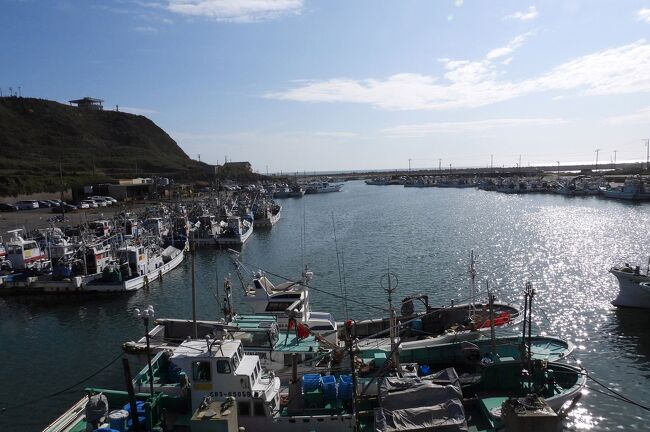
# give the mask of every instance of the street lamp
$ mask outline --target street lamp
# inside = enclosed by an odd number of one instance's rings
[[[137,317],[142,319],[145,327],[145,334],[147,354],[151,398],[153,399],[154,395],[153,378],[153,374],[152,367],[150,346],[149,335],[149,318],[154,319],[154,309],[152,305],[150,305],[142,311],[138,308],[135,309],[135,313]]]

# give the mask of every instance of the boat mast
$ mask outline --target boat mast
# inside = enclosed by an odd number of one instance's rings
[[[393,364],[396,370],[399,370],[399,355],[396,348],[396,344],[399,343],[399,331],[397,327],[395,312],[392,302],[392,294],[396,289],[398,285],[398,281],[397,276],[389,271],[380,278],[380,284],[388,295],[389,309],[390,316],[389,317],[389,324],[390,328],[389,330],[392,358]],[[385,282],[387,286],[383,286]]]
[[[476,285],[475,287],[476,271],[474,265],[475,261],[474,260],[474,254],[472,249],[470,252],[470,265],[468,271],[470,278],[470,298],[469,317],[471,318],[475,313],[475,301]]]

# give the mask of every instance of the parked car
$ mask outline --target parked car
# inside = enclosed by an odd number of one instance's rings
[[[76,206],[79,209],[87,209],[91,207],[89,203],[85,201],[81,201],[77,203]]]
[[[20,210],[25,210],[38,209],[39,205],[38,201],[34,200],[23,200],[16,202],[14,205]]]
[[[98,204],[104,203],[106,207],[107,206],[110,206],[114,203],[106,197],[100,196],[92,196],[94,197],[90,197],[95,201],[99,203]]]
[[[79,209],[76,206],[65,203],[62,204],[58,206],[54,207],[50,210],[54,213],[64,213],[75,212]]]
[[[52,207],[57,207],[61,205],[61,201],[59,200],[45,200],[50,203]]]
[[[108,202],[101,197],[91,197],[90,199],[97,203],[99,207],[106,207],[113,203],[110,203]]]
[[[52,207],[52,204],[46,200],[38,200],[39,208],[48,208]]]
[[[17,206],[11,204],[1,203],[0,204],[0,212],[9,212],[16,211],[18,210]]]
[[[107,196],[103,198],[106,198],[104,199],[110,200],[113,204],[118,203],[118,200],[112,197],[108,196]]]

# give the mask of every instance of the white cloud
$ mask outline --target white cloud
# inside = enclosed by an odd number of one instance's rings
[[[555,125],[565,122],[557,118],[504,118],[502,119],[493,119],[476,121],[454,122],[438,122],[402,125],[383,129],[381,132],[387,135],[401,137],[418,137],[436,134],[453,133],[464,133],[518,127],[529,127]]]
[[[637,21],[642,21],[650,23],[650,8],[644,8],[637,11],[636,17]]]
[[[169,0],[165,8],[170,11],[179,14],[189,16],[199,16],[219,21],[243,23],[265,21],[275,19],[288,14],[299,14],[303,7],[304,0]]]
[[[512,40],[504,47],[496,48],[488,52],[485,59],[490,60],[510,56],[517,48],[521,47],[531,33],[526,33],[516,37]]]
[[[512,14],[507,15],[502,18],[505,20],[510,20],[529,21],[537,18],[539,14],[535,6],[531,6],[525,11],[518,11]]]
[[[445,71],[443,77],[413,73],[399,73],[383,79],[371,78],[363,79],[337,78],[321,81],[298,81],[295,88],[264,94],[265,98],[306,102],[340,102],[369,104],[377,108],[389,110],[407,110],[471,108],[484,106],[544,91],[557,91],[572,92],[582,95],[603,95],[650,92],[650,44],[642,39],[630,44],[604,50],[567,61],[538,76],[520,81],[503,80],[502,65],[487,58],[477,61],[440,59]],[[526,35],[522,35],[503,48],[517,49],[524,42]],[[501,59],[505,52],[492,50],[492,60]]]
[[[606,122],[611,125],[619,125],[642,124],[650,124],[650,106],[649,106],[642,109],[635,113],[627,115],[617,116],[610,117],[606,119]]]

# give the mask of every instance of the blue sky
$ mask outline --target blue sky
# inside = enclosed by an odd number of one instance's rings
[[[371,169],[406,167],[410,158],[414,168],[439,166],[487,166],[493,154],[494,165],[515,166],[521,154],[522,164],[593,161],[599,148],[599,161],[609,163],[617,149],[617,161],[645,159],[644,141],[650,134],[650,1],[475,1],[227,0],[48,0],[0,0],[0,86],[4,94],[20,86],[23,95],[62,101],[85,96],[105,98],[105,106],[146,115],[168,132],[191,157],[212,163],[248,159],[259,172]]]

